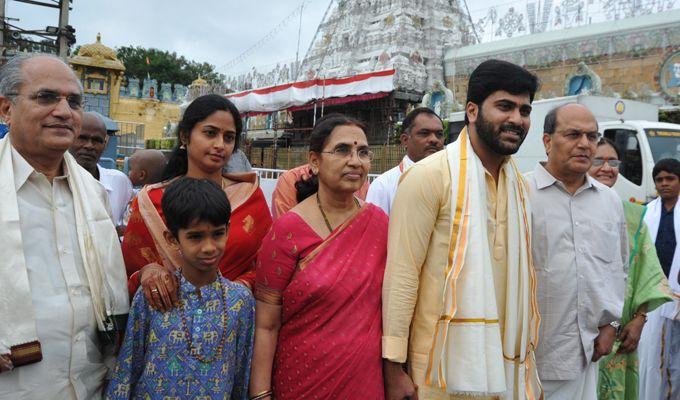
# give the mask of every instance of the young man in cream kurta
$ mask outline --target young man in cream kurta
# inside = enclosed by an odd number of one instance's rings
[[[383,289],[383,352],[387,399],[455,399],[469,394],[481,398],[538,399],[540,392],[535,369],[524,367],[533,365],[533,352],[529,344],[534,341],[538,326],[534,293],[529,288],[531,284],[529,220],[526,187],[510,156],[518,150],[530,126],[531,101],[537,88],[536,78],[522,68],[502,61],[491,60],[481,64],[471,75],[466,110],[467,127],[457,141],[442,151],[411,167],[402,177],[391,212],[387,264]],[[470,234],[470,243],[455,248],[452,243],[464,243],[456,233],[457,226],[469,226],[460,230],[463,236]],[[460,291],[452,296],[447,288],[453,283]],[[480,310],[476,303],[485,303],[484,299],[493,298]],[[481,282],[481,286],[471,287],[467,280]],[[483,345],[464,347],[478,340]],[[408,375],[401,368],[405,362],[408,367]],[[447,310],[452,301],[454,305],[451,315]],[[457,271],[456,259],[463,260]],[[480,280],[481,270],[489,272]]]

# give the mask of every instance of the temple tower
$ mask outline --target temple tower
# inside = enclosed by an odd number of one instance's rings
[[[297,80],[349,76],[361,73],[396,68],[395,86],[401,91],[422,94],[438,81],[444,82],[443,65],[444,48],[452,46],[459,46],[474,43],[467,14],[461,9],[457,0],[340,0],[331,2],[297,75]]]
[[[107,117],[115,113],[115,107],[120,96],[120,89],[126,67],[118,58],[115,50],[102,44],[101,35],[97,34],[95,43],[82,45],[76,54],[69,58],[68,61],[83,84],[86,107],[86,111],[96,111]]]

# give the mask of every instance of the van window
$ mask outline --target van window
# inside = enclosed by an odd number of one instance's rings
[[[639,142],[636,136],[637,131],[629,129],[608,129],[604,131],[604,136],[615,143],[622,162],[619,173],[629,180],[637,185],[641,185],[643,172],[641,151]]]
[[[676,129],[658,129],[645,129],[648,136],[648,140],[652,154],[655,163],[662,159],[671,158],[680,159],[680,130]]]

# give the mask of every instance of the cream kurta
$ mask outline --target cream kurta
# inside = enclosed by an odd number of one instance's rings
[[[99,399],[102,384],[107,370],[98,344],[97,325],[74,222],[75,216],[73,196],[69,187],[70,174],[65,169],[64,176],[56,177],[51,185],[44,175],[35,170],[12,148],[12,158],[23,242],[23,251],[26,261],[38,337],[42,345],[43,361],[19,367],[10,372],[0,373],[0,400],[65,399]],[[101,198],[88,200],[108,202],[106,192],[101,188]]]
[[[394,273],[386,274],[383,286],[383,357],[394,362],[408,362],[410,373],[419,388],[419,399],[446,399],[454,397],[426,387],[424,383],[427,360],[436,326],[442,306],[442,289],[445,284],[448,255],[451,238],[451,176],[446,151],[441,151],[417,163],[404,173],[391,211],[387,265]],[[487,202],[488,212],[492,219],[487,222],[493,265],[493,270],[501,331],[505,312],[505,267],[507,260],[506,242],[507,236],[507,192],[504,184],[496,189],[491,174],[485,173],[487,188]],[[501,175],[500,182],[505,181]]]

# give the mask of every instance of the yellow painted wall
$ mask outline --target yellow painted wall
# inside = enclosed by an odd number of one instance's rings
[[[111,104],[111,111],[110,118],[119,121],[132,122],[141,123],[145,125],[144,131],[145,135],[145,139],[160,138],[163,136],[163,130],[168,122],[175,123],[179,122],[180,110],[179,104],[173,103],[161,102],[157,100],[147,99],[137,99],[133,98],[119,97],[118,102]]]
[[[657,75],[664,56],[660,50],[642,57],[626,56],[614,59],[607,59],[597,62],[588,63],[588,65],[601,79],[603,90],[608,87],[623,96],[626,92],[631,91],[635,92],[639,95],[646,88],[656,91],[660,91]],[[546,98],[549,93],[557,97],[566,95],[565,86],[570,76],[577,72],[577,63],[573,61],[569,64],[557,65],[546,68],[525,67],[530,71],[537,75],[541,83],[540,90],[537,94],[537,99]],[[453,90],[459,103],[465,104],[469,75],[446,76],[447,86]]]

